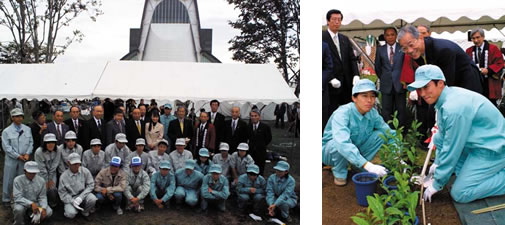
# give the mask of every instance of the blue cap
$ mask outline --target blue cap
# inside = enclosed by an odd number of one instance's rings
[[[137,157],[133,157],[131,160],[131,166],[138,166],[142,165],[142,161],[140,157],[136,156]]]
[[[247,173],[252,173],[259,174],[259,167],[257,165],[253,164],[248,166],[247,167]]]
[[[160,162],[159,168],[162,169],[170,169],[171,167],[170,162],[168,160],[164,160]]]
[[[209,157],[209,152],[207,148],[201,148],[199,151],[199,156],[204,157]]]
[[[417,68],[415,74],[415,82],[412,83],[407,87],[409,91],[413,91],[419,88],[421,88],[425,86],[432,80],[441,80],[445,81],[445,77],[443,73],[439,67],[435,65],[424,65]]]
[[[172,109],[172,105],[168,103],[164,105],[164,108],[167,108]]]
[[[222,169],[220,165],[218,164],[212,164],[209,169],[209,173],[222,173]]]
[[[375,85],[371,80],[367,79],[361,79],[353,86],[352,91],[352,95],[356,94],[357,93],[361,93],[370,91],[374,91],[377,96],[378,94],[378,92]]]
[[[275,170],[282,171],[288,171],[290,167],[288,163],[285,161],[279,161],[275,167],[274,168]]]
[[[190,159],[188,159],[187,161],[186,159],[185,165],[186,166],[183,168],[188,169],[194,170],[194,169],[196,162],[194,160]]]
[[[110,162],[111,167],[112,166],[117,166],[118,168],[121,164],[121,158],[116,156],[114,158],[113,156]]]

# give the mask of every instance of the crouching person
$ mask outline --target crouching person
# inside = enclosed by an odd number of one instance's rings
[[[201,189],[201,196],[202,194],[201,203],[201,209],[204,213],[208,207],[208,203],[216,203],[219,210],[223,212],[226,210],[225,203],[230,194],[229,189],[229,183],[226,177],[221,176],[222,170],[220,165],[215,164],[210,167],[209,172],[203,179]]]
[[[15,178],[13,184],[13,192],[14,202],[13,206],[14,222],[15,225],[24,223],[26,212],[31,212],[32,223],[38,223],[52,215],[52,210],[48,205],[47,201],[46,184],[45,180],[36,174],[40,172],[37,163],[33,161],[29,161],[24,164],[24,175],[20,175]]]
[[[81,166],[80,154],[76,153],[71,153],[68,157],[68,161],[69,168],[63,172],[60,178],[58,190],[58,193],[64,205],[64,216],[71,219],[75,217],[78,214],[79,210],[86,219],[94,209],[97,198],[93,195],[94,181],[91,172],[86,168]]]
[[[108,167],[101,170],[97,175],[95,179],[95,186],[94,190],[98,201],[98,207],[99,207],[106,202],[113,202],[113,208],[117,213],[117,214],[122,216],[123,212],[120,206],[122,199],[122,195],[126,187],[126,176],[124,170],[120,170],[121,164],[121,157],[114,156],[111,160]]]
[[[128,173],[126,187],[124,194],[128,201],[126,208],[126,210],[133,210],[137,212],[140,212],[144,210],[144,199],[149,192],[150,186],[150,179],[146,171],[142,169],[144,163],[147,163],[137,156],[136,156],[131,159],[129,172]]]
[[[238,198],[238,207],[246,212],[247,212],[248,205],[252,204],[253,208],[253,213],[259,215],[260,205],[265,197],[266,181],[263,176],[259,175],[259,167],[253,164],[247,167],[247,173],[240,176],[238,180],[237,192]]]
[[[175,183],[175,178],[174,174],[170,171],[171,167],[169,160],[161,161],[158,172],[156,172],[152,175],[151,182],[151,186],[150,190],[151,198],[158,208],[165,208],[163,207],[169,208],[170,204],[169,201],[174,194],[176,184]]]
[[[276,211],[280,211],[282,221],[290,222],[289,209],[294,208],[297,204],[297,197],[295,191],[295,181],[293,177],[289,175],[289,164],[284,161],[279,161],[275,167],[275,174],[273,174],[268,178],[266,192],[266,201],[268,205],[268,209],[269,215],[273,217],[277,214]]]
[[[185,163],[184,167],[177,170],[175,175],[176,177],[176,182],[177,186],[175,194],[176,202],[178,204],[178,208],[180,208],[180,204],[184,201],[189,205],[193,207],[197,205],[203,174],[198,171],[194,170],[196,164],[194,160],[188,159]]]

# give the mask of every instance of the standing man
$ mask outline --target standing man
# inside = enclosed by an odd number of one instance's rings
[[[225,138],[223,141],[229,144],[229,154],[232,154],[237,151],[237,146],[240,144],[238,143],[247,142],[247,124],[240,117],[240,109],[238,106],[234,106],[231,110],[232,118],[231,120],[227,120],[225,123]]]
[[[377,48],[375,60],[375,70],[380,81],[380,91],[382,95],[382,116],[385,122],[391,120],[395,111],[398,111],[398,118],[400,126],[405,126],[407,109],[406,111],[406,90],[400,81],[403,63],[404,53],[400,50],[401,48],[396,41],[397,35],[397,30],[393,27],[389,27],[384,30],[384,36],[386,41],[386,45]]]
[[[60,176],[58,191],[59,196],[64,204],[64,216],[70,219],[74,218],[81,210],[82,215],[87,218],[92,210],[94,209],[97,198],[92,193],[94,186],[94,180],[89,170],[84,167],[81,167],[81,156],[75,152],[69,155],[67,163],[69,164],[69,168]]]
[[[82,127],[86,125],[84,120],[79,118],[80,114],[80,108],[77,106],[72,106],[70,109],[70,118],[64,121],[64,123],[68,126],[71,131],[74,131],[77,136],[77,143],[82,146],[83,146],[85,142],[88,142],[88,140],[84,140],[85,135],[83,131],[86,129]]]
[[[278,122],[281,121],[281,129],[284,129],[284,116],[286,112],[287,105],[288,104],[284,102],[280,104],[277,104],[274,111],[274,115],[276,116],[275,128],[279,128]]]
[[[430,105],[434,104],[437,112],[438,131],[433,138],[437,150],[435,161],[429,170],[433,175],[433,181],[425,190],[423,196],[424,200],[431,201],[431,196],[441,190],[449,180],[454,171],[456,178],[450,192],[453,199],[460,203],[466,203],[491,196],[505,195],[505,120],[497,108],[482,95],[457,87],[445,86],[446,77],[438,66],[432,65],[418,67],[415,76],[415,82],[408,86],[409,90],[418,89],[422,98]]]
[[[439,66],[443,73],[446,79],[446,84],[449,86],[457,86],[480,93],[483,93],[481,84],[482,82],[481,76],[475,64],[457,44],[448,40],[421,36],[416,28],[411,25],[407,25],[402,27],[398,35],[399,42],[403,51],[414,59],[418,65],[430,64]]]
[[[113,115],[113,119],[106,123],[106,132],[105,136],[106,140],[106,145],[108,145],[114,142],[114,138],[116,134],[121,133],[125,134],[126,132],[125,123],[124,125],[123,116],[124,116],[123,112],[120,108],[116,108]]]
[[[322,125],[323,129],[326,124],[331,113],[328,108],[330,103],[329,96],[329,90],[330,88],[328,84],[333,78],[333,60],[329,46],[326,42],[322,42]]]
[[[177,109],[177,119],[170,122],[168,131],[170,140],[172,141],[172,150],[175,149],[175,143],[176,139],[181,138],[185,138],[188,149],[191,149],[190,141],[193,135],[193,124],[191,120],[185,118],[186,114],[186,108],[183,106],[179,106]]]
[[[42,140],[47,133],[52,133],[55,135],[57,140],[56,145],[60,145],[64,143],[64,138],[66,133],[69,129],[69,127],[64,123],[63,122],[64,115],[63,111],[59,110],[56,110],[53,115],[53,122],[47,124],[47,129],[42,133],[41,138]]]
[[[175,116],[171,114],[172,109],[172,105],[167,103],[163,107],[163,113],[160,117],[160,121],[163,125],[164,129],[164,139],[169,141],[171,143],[173,142],[169,139],[168,132],[169,123],[173,120],[177,119],[176,118]]]
[[[270,127],[266,124],[260,122],[261,116],[260,118],[260,113],[256,110],[251,110],[250,115],[251,122],[248,126],[249,148],[249,153],[252,157],[258,166],[260,171],[259,174],[263,175],[265,165],[266,155],[267,154],[266,150],[268,145],[272,140],[272,136]]]
[[[10,206],[11,196],[13,185],[13,181],[16,176],[23,174],[24,164],[28,160],[33,148],[33,140],[30,128],[22,123],[24,118],[24,114],[21,109],[15,108],[10,112],[12,121],[11,125],[4,129],[2,133],[2,148],[5,153],[5,157],[3,173],[3,185],[2,200],[3,206],[8,207]]]
[[[133,109],[132,113],[132,117],[126,121],[126,134],[128,142],[128,147],[131,149],[135,149],[135,144],[137,139],[141,138],[145,140],[145,122],[141,120],[141,116],[140,111],[139,109]]]
[[[89,146],[90,147],[88,143],[93,139],[100,139],[101,143],[105,143],[105,123],[102,117],[104,112],[102,106],[98,105],[92,109],[92,118],[87,121],[86,131],[85,135],[87,142],[83,143],[86,145],[83,145],[83,149],[89,149]]]
[[[214,153],[214,151],[216,143],[216,132],[215,128],[213,124],[208,122],[209,117],[207,112],[201,112],[200,115],[200,121],[196,123],[194,127],[193,144],[194,148],[193,149],[194,156],[201,148],[206,148],[212,153]]]
[[[28,209],[32,212],[33,217],[32,222],[39,223],[52,215],[52,209],[48,205],[47,201],[45,180],[36,175],[39,171],[37,163],[33,161],[29,161],[24,166],[24,175],[17,176],[14,180],[13,196],[14,198],[13,210],[14,218],[14,224],[24,224],[25,215]]]
[[[221,103],[217,100],[215,99],[210,102],[211,111],[209,114],[209,118],[210,122],[214,125],[216,132],[216,140],[215,142],[217,147],[223,140],[225,135],[225,116],[222,114],[218,112],[219,107]],[[216,148],[214,153],[218,153],[217,149]]]
[[[329,108],[330,113],[340,106],[351,102],[351,91],[352,87],[357,80],[359,80],[359,72],[356,61],[356,57],[354,54],[349,38],[345,35],[338,33],[343,19],[343,15],[340,10],[332,9],[327,12],[326,16],[328,28],[327,31],[322,31],[322,41],[328,44],[330,48],[333,61],[333,70],[330,81],[329,86],[330,103]]]
[[[484,30],[481,28],[475,28],[470,32],[471,40],[475,45],[466,49],[466,52],[471,58],[479,68],[481,76],[484,80],[483,85],[483,95],[489,99],[493,104],[493,105],[497,106],[497,100],[502,98],[502,86],[501,73],[504,66],[504,62],[503,57],[498,47],[490,43],[484,39],[485,37]]]

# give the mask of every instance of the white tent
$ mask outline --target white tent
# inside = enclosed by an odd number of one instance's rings
[[[224,64],[202,63],[162,62],[132,61],[116,61],[107,63],[83,64],[8,64],[0,65],[0,80],[4,81],[3,86],[0,90],[0,98],[35,99],[56,99],[60,100],[69,99],[90,99],[95,97],[116,99],[116,98],[137,100],[144,99],[156,99],[159,104],[172,103],[176,100],[194,102],[195,109],[198,110],[213,99],[217,99],[229,107],[236,105],[241,107],[242,117],[246,119],[252,104],[263,105],[270,105],[264,119],[273,119],[269,108],[283,102],[292,103],[298,100],[284,80],[274,64]]]
[[[323,25],[326,25],[326,12],[332,8],[341,10],[344,16],[342,23],[341,32],[351,37],[357,36],[364,37],[369,34],[377,36],[383,33],[383,29],[390,26],[401,27],[408,23],[416,25],[422,24],[431,26],[431,30],[436,33],[461,31],[465,32],[473,28],[480,27],[486,30],[490,30],[494,28],[501,30],[505,27],[505,7],[498,2],[493,0],[467,1],[450,1],[428,0],[420,2],[402,2],[387,0],[378,2],[374,1],[366,1],[360,2],[360,8],[357,8],[355,4],[340,5],[334,1],[324,0],[322,5],[326,6],[323,13]]]

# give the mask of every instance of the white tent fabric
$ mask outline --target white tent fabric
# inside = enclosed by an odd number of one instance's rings
[[[232,105],[241,105],[245,103],[256,104],[261,103],[265,104],[286,102],[292,103],[298,100],[273,64],[224,64],[202,63],[164,62],[140,61],[114,61],[116,62],[77,64],[6,64],[0,65],[0,79],[5,82],[0,91],[0,98],[35,99],[56,99],[60,100],[69,99],[90,99],[96,97],[104,98],[139,99],[156,99],[161,104],[177,100],[184,101],[191,100],[196,106],[203,105],[214,98]]]
[[[481,27],[486,30],[490,30],[494,28],[501,30],[505,27],[505,7],[500,7],[498,2],[490,0],[482,0],[477,2],[471,1],[458,1],[457,3],[449,1],[429,0],[421,2],[413,2],[410,4],[407,2],[397,2],[387,1],[378,3],[370,1],[364,1],[360,9],[349,6],[347,9],[345,5],[338,5],[334,1],[324,0],[323,4],[327,7],[324,12],[323,25],[326,25],[326,11],[332,8],[338,9],[342,11],[344,17],[340,31],[351,37],[357,36],[364,37],[369,34],[377,36],[383,33],[383,29],[390,26],[401,27],[408,23],[416,25],[422,24],[431,26],[431,30],[436,33],[461,31],[465,32],[476,27]]]

